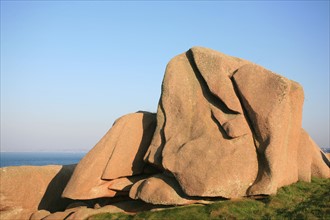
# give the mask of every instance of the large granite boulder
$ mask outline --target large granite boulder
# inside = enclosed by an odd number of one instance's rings
[[[38,210],[47,210],[51,212],[59,211],[63,211],[70,201],[70,200],[61,198],[61,195],[74,169],[75,165],[66,165],[64,166],[54,165],[48,166],[30,166],[8,167],[4,167],[0,169],[0,219],[29,219],[32,213]]]
[[[121,193],[115,190],[111,190],[110,184],[110,180],[122,177],[140,174],[143,172],[145,165],[143,158],[149,146],[156,124],[156,119],[155,114],[144,112],[139,112],[126,115],[118,119],[113,126],[88,154],[79,162],[72,176],[63,193],[63,197],[74,199],[91,199],[105,197],[113,197],[117,195],[121,195]]]
[[[166,69],[162,87],[162,93],[157,114],[157,128],[145,158],[146,161],[171,172],[175,177],[186,194],[190,196],[225,197],[238,197],[246,195],[246,190],[254,181],[258,172],[257,156],[253,136],[231,79],[232,74],[241,66],[249,62],[231,57],[205,48],[192,48],[191,50],[172,59]]]
[[[145,157],[145,161],[173,174],[185,194],[191,196],[207,196],[212,197],[219,196],[229,198],[251,195],[268,194],[274,194],[279,187],[296,182],[302,174],[298,172],[299,168],[299,147],[301,135],[302,109],[304,96],[302,87],[297,83],[257,65],[241,59],[228,56],[206,48],[195,47],[172,59],[167,66],[162,86],[162,92],[157,113],[157,125],[153,139]],[[310,161],[319,161],[310,163],[309,169],[319,170],[311,176],[329,177],[329,167],[324,161],[325,155],[318,152],[310,141],[306,148],[312,154]]]

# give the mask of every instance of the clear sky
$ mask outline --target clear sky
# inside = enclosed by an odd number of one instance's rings
[[[305,100],[303,116],[303,126],[321,147],[329,146],[329,1],[207,1],[156,2],[144,1],[140,2],[84,1],[1,1],[1,151],[89,151],[112,125],[115,119],[125,114],[141,110],[156,112],[162,80],[167,61],[194,46],[209,47],[227,54],[252,61],[302,84],[305,92]]]

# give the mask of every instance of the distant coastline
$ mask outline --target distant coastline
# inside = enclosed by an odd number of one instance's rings
[[[0,152],[0,167],[15,166],[27,166],[31,165],[32,166],[55,165],[62,165],[75,164],[79,162],[87,152]]]

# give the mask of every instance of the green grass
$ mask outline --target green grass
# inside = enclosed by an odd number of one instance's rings
[[[91,220],[120,219],[127,220],[150,219],[169,219],[189,219],[193,220],[214,219],[330,219],[330,179],[319,179],[313,178],[311,183],[301,182],[279,189],[276,195],[257,200],[246,198],[236,201],[226,200],[207,205],[193,205],[185,206],[158,211],[141,212],[134,215],[129,215],[121,213],[113,214],[108,213],[96,215],[89,218]]]

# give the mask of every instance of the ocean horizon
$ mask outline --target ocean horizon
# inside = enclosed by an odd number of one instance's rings
[[[79,162],[88,152],[0,152],[0,167],[17,166],[33,166],[56,165],[64,165],[75,164]]]

